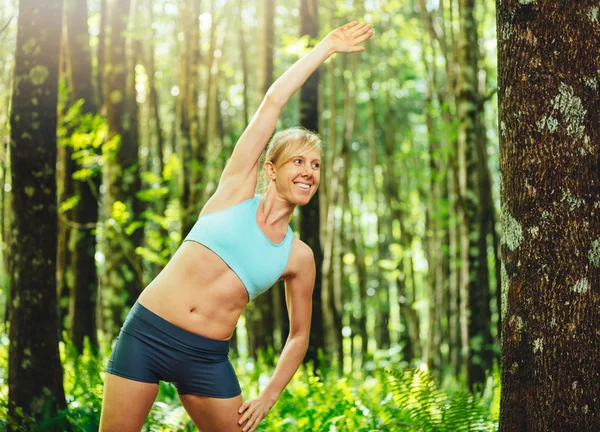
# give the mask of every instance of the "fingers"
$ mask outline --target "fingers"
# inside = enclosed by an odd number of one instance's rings
[[[252,432],[257,426],[262,419],[261,416],[257,415],[253,412],[254,413],[248,413],[238,421],[239,426],[243,425],[242,432]]]
[[[354,39],[359,38],[363,36],[369,32],[369,30],[371,30],[373,26],[370,24],[365,24],[351,31],[351,34]]]
[[[373,36],[374,33],[371,31],[367,31],[369,32],[366,32],[360,36],[359,37],[355,37],[355,42],[356,44],[360,44],[362,43]]]
[[[250,429],[248,430],[245,431],[247,432],[253,432],[256,428],[260,420],[256,417],[253,422]]]
[[[343,29],[351,34],[357,33],[358,32],[362,32],[358,34],[360,34],[373,26],[370,24],[363,23],[359,23],[355,21],[351,21],[353,22],[349,23],[342,27]],[[366,30],[365,29],[365,27],[369,27]]]

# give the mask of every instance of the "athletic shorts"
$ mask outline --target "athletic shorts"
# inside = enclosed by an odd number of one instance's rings
[[[167,321],[136,302],[130,311],[117,339],[105,372],[136,381],[158,384],[159,380],[173,383],[180,394],[191,394],[219,398],[231,398],[241,394],[240,386],[233,367],[228,358],[229,340],[214,340],[187,331]]]

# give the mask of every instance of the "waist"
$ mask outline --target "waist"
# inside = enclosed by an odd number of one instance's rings
[[[138,320],[152,327],[158,335],[168,338],[169,343],[182,345],[192,349],[196,347],[203,350],[207,349],[215,353],[221,354],[226,356],[229,350],[230,340],[222,340],[214,339],[191,332],[172,323],[147,308],[137,301],[130,311],[121,331],[131,334],[135,336],[140,330],[137,323]],[[148,333],[144,329],[143,333]]]

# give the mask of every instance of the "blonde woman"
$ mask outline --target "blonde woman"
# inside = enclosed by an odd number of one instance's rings
[[[252,432],[267,414],[297,370],[308,348],[315,269],[312,250],[292,233],[288,223],[294,208],[308,203],[319,185],[321,148],[319,136],[300,128],[287,129],[274,135],[270,142],[263,167],[266,183],[264,195],[255,195],[259,171],[259,159],[274,131],[278,117],[284,105],[319,65],[334,53],[353,53],[365,50],[358,45],[372,37],[371,26],[352,22],[333,31],[293,65],[271,86],[251,122],[238,141],[220,179],[218,187],[201,211],[198,221],[168,264],[143,292],[127,317],[113,350],[106,372],[100,431],[140,431],[157,395],[159,380],[171,382],[177,387],[181,402],[195,424],[202,432],[237,431]],[[228,358],[229,340],[246,304],[279,280],[285,280],[286,299],[290,321],[290,332],[272,379],[257,398],[244,402],[236,375]]]

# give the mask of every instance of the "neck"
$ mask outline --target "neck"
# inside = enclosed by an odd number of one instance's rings
[[[287,228],[290,217],[296,206],[288,201],[278,196],[277,191],[273,188],[269,188],[266,193],[261,199],[259,205],[260,211],[258,216],[263,224],[270,226],[275,227]]]

